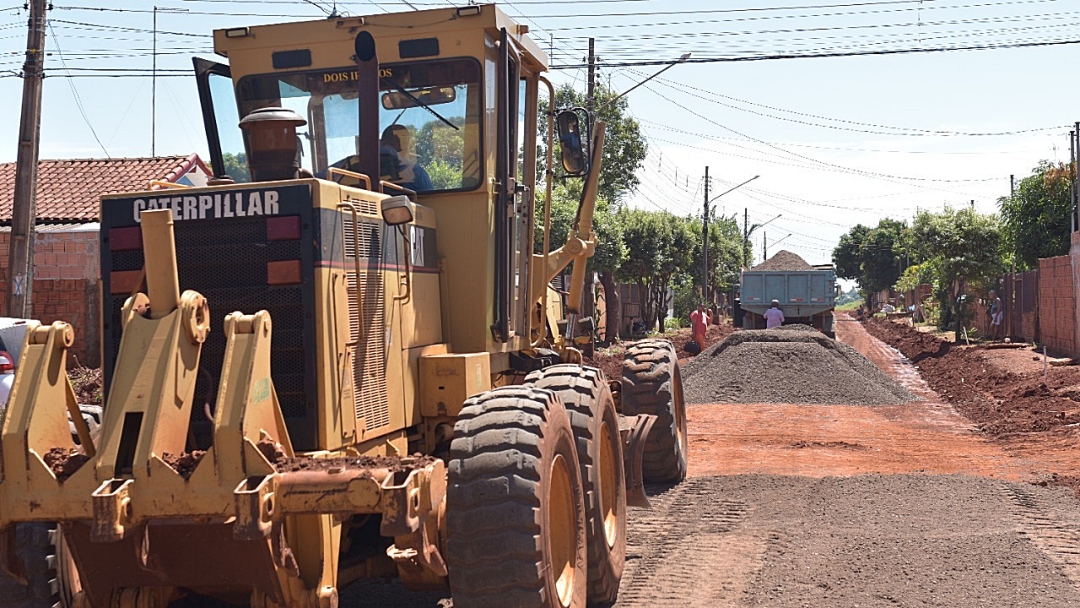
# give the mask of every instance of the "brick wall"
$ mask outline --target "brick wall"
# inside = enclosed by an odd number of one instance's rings
[[[100,306],[99,283],[100,279],[98,230],[78,229],[63,231],[47,227],[36,232],[35,247],[35,276],[32,293],[33,317],[46,324],[61,320],[72,324],[75,330],[75,341],[69,352],[83,365],[94,367],[100,366]],[[0,232],[0,311],[7,317],[6,303],[8,284],[8,252],[10,232]]]
[[[1075,339],[1076,320],[1075,297],[1073,274],[1070,255],[1047,258],[1040,258],[1039,263],[1039,323],[1040,339],[1048,348],[1058,353],[1073,356],[1077,354]]]

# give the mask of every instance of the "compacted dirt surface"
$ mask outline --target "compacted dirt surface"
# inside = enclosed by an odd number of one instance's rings
[[[627,563],[616,607],[993,607],[1080,607],[1080,505],[1070,488],[1052,487],[1078,466],[1067,403],[1047,399],[1067,399],[1072,368],[1051,368],[1045,390],[1024,388],[1043,367],[1031,360],[1032,352],[1008,349],[961,355],[965,357],[986,356],[972,362],[947,361],[939,375],[929,374],[932,362],[959,352],[926,335],[909,337],[926,348],[911,352],[931,381],[925,381],[914,363],[846,316],[839,316],[837,337],[856,350],[916,399],[887,405],[778,403],[691,403],[688,408],[690,478],[677,486],[648,488],[653,504],[650,509],[630,508]],[[410,594],[389,582],[357,585],[343,591],[342,606],[452,606],[447,594]],[[1046,415],[1033,399],[1040,398],[1066,416]],[[987,380],[1000,374],[1018,376],[996,388]],[[702,372],[700,361],[686,366],[690,379]],[[792,383],[817,381],[788,371]]]

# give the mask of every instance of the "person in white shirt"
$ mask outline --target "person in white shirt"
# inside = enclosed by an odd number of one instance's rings
[[[780,309],[778,300],[773,299],[771,303],[771,308],[767,310],[764,314],[767,324],[767,329],[770,329],[781,326],[785,320],[784,314]]]

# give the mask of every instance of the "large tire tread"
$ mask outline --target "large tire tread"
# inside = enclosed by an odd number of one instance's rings
[[[546,542],[542,513],[545,502],[545,453],[557,449],[562,436],[563,454],[577,467],[572,436],[563,406],[551,391],[522,386],[502,387],[467,400],[456,423],[448,463],[446,559],[449,567],[451,591],[456,608],[544,608],[553,604],[544,566]],[[584,604],[585,554],[582,546],[579,556],[580,601],[574,607]],[[579,482],[575,489],[582,529],[578,531],[579,546],[584,544],[583,500]]]
[[[585,496],[588,534],[589,585],[588,596],[590,605],[605,605],[615,601],[625,563],[626,521],[626,498],[621,439],[618,435],[618,419],[607,382],[602,370],[573,364],[561,364],[530,373],[525,383],[555,391],[567,409],[575,436]],[[609,549],[605,538],[598,485],[600,473],[596,464],[600,451],[599,438],[595,436],[594,428],[599,429],[598,415],[603,416],[605,412],[597,412],[598,407],[610,408],[608,422],[617,434],[614,438],[617,490],[617,510],[621,515],[616,546]]]
[[[59,603],[55,564],[55,540],[59,537],[54,525],[34,523],[18,523],[16,527],[16,552],[28,579],[28,584],[24,586],[0,569],[0,608],[53,608]]]
[[[629,348],[624,360],[622,376],[622,393],[623,413],[627,415],[651,414],[658,417],[647,439],[642,466],[644,481],[651,483],[677,483],[685,479],[687,471],[687,451],[685,421],[685,409],[676,353],[670,342],[662,340],[647,340],[636,343]],[[681,407],[681,413],[675,413]]]

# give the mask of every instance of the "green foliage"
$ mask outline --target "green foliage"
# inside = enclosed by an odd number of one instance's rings
[[[673,310],[675,319],[684,327],[689,326],[689,316],[696,308],[701,299],[699,291],[693,280],[687,276],[683,276],[673,282]]]
[[[618,218],[623,227],[624,241],[628,244],[627,257],[618,270],[618,275],[621,280],[637,283],[645,297],[642,307],[646,322],[657,321],[661,328],[666,317],[667,291],[675,277],[688,272],[692,262],[695,237],[690,221],[667,212],[653,212],[637,209],[625,209],[619,211]]]
[[[1038,258],[1065,255],[1069,252],[1072,208],[1070,200],[1071,166],[1044,160],[1033,171],[1031,176],[1024,178],[1011,196],[999,198],[998,202],[1004,227],[1005,247],[1020,269],[1031,269],[1036,267]]]
[[[887,289],[893,285],[900,276],[901,263],[899,257],[906,249],[907,226],[905,222],[885,218],[879,221],[878,227],[872,228],[859,224],[843,235],[833,253],[833,260],[837,275],[841,278],[857,280],[864,293],[871,294]]]
[[[981,214],[969,207],[965,206],[958,210],[949,208],[939,213],[922,212],[916,218],[912,228],[912,256],[920,263],[930,263],[935,277],[935,297],[942,307],[938,325],[944,329],[952,327],[959,331],[960,327],[970,321],[968,307],[958,307],[957,297],[971,289],[979,291],[1005,270],[1001,251],[1003,236],[1001,223],[996,215]]]
[[[449,189],[453,189],[461,187],[461,171],[459,167],[454,167],[452,163],[441,159],[435,159],[423,166],[424,166],[431,180],[435,190]]]
[[[722,292],[728,290],[739,281],[742,251],[742,232],[734,215],[730,217],[718,217],[714,215],[709,220],[709,245],[708,252],[709,274],[709,284],[711,292],[718,290]],[[695,236],[693,256],[690,271],[700,297],[703,265],[703,254],[702,243],[703,227],[700,219],[694,218],[689,221],[690,229]]]
[[[864,300],[860,298],[856,298],[858,299],[850,300],[838,305],[834,308],[837,310],[844,311],[852,311],[856,310],[864,304]]]
[[[237,154],[227,153],[223,153],[223,161],[225,173],[238,183],[246,183],[250,181],[250,175],[246,157],[246,153],[242,152]]]
[[[599,196],[609,201],[616,202],[627,192],[637,187],[639,183],[636,173],[647,155],[647,145],[642,135],[639,123],[627,114],[628,103],[626,97],[610,103],[619,94],[598,83],[595,90],[597,111],[596,120],[606,122],[605,142],[598,188]],[[556,90],[556,110],[577,107],[586,107],[587,101],[586,93],[574,90],[573,85],[565,84]],[[542,101],[540,109],[542,118],[539,122],[542,137],[538,138],[538,145],[541,151],[537,158],[545,158],[547,122],[545,114],[548,108],[547,101]],[[555,166],[559,166],[557,148],[555,154]]]
[[[931,261],[921,263],[909,266],[901,275],[895,285],[895,289],[902,292],[913,291],[919,285],[928,284],[932,284],[936,281],[937,277],[936,269]]]

